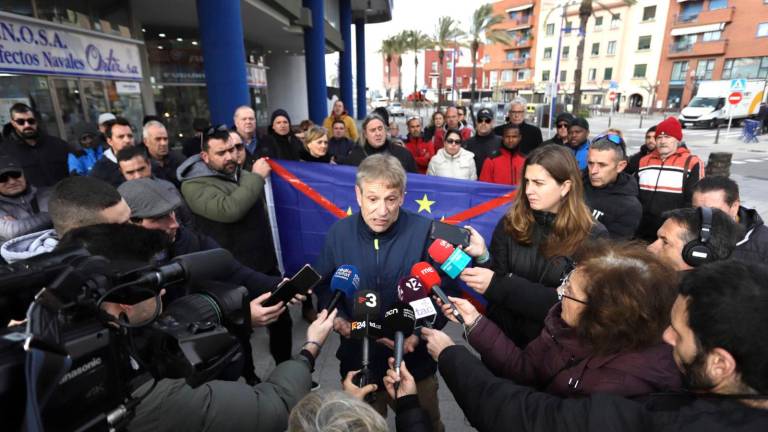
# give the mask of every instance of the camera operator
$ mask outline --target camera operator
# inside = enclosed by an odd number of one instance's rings
[[[324,309],[307,330],[307,341],[302,347],[302,351],[292,359],[281,363],[274,370],[262,383],[253,386],[240,382],[213,380],[195,388],[188,385],[184,379],[160,379],[154,387],[147,372],[132,362],[133,383],[142,383],[133,392],[134,396],[142,395],[149,391],[136,408],[134,417],[128,425],[129,431],[193,431],[197,430],[258,431],[282,431],[286,429],[288,416],[292,407],[310,391],[311,373],[320,350],[332,328],[336,312],[329,314]],[[133,225],[95,225],[74,230],[62,239],[61,247],[78,246],[85,247],[91,254],[103,256],[108,259],[127,259],[131,254],[134,261],[142,261],[162,250],[155,242],[143,242],[141,233],[149,230]],[[132,305],[104,301],[101,308],[116,321],[136,326],[149,325],[161,307],[159,295]],[[103,229],[111,230],[109,236],[104,235]]]

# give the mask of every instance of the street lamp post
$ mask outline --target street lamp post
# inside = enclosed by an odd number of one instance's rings
[[[546,27],[549,16],[555,9],[560,8],[561,10],[561,21],[559,31],[558,43],[556,57],[554,80],[549,89],[550,97],[550,104],[548,124],[549,136],[550,139],[553,133],[552,127],[556,109],[557,97],[559,82],[562,42],[565,23],[566,7],[577,3],[573,1],[566,0],[551,10],[545,19],[544,25],[546,33]]]

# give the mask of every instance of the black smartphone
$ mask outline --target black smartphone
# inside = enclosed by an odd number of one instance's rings
[[[460,245],[464,248],[469,247],[470,232],[465,228],[448,224],[438,221],[433,221],[430,235],[431,239],[442,239],[453,245],[458,247]]]
[[[281,283],[273,292],[272,296],[267,299],[262,306],[271,306],[276,304],[280,301],[287,303],[297,294],[306,295],[307,292],[319,283],[322,278],[309,264],[305,264],[292,278]]]

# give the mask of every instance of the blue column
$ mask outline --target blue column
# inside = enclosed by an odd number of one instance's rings
[[[201,44],[202,48],[210,114],[212,124],[232,124],[233,114],[237,106],[250,105],[250,100],[246,75],[244,39],[241,17],[240,1],[236,0],[197,0],[197,9]]]
[[[356,39],[356,73],[357,95],[357,119],[364,119],[367,114],[366,91],[365,47],[365,19],[359,19],[355,21]]]
[[[303,0],[303,5],[311,11],[312,28],[304,28],[304,36],[305,58],[308,99],[309,118],[317,124],[321,124],[327,115],[327,92],[325,76],[325,57],[324,4],[323,0]]]
[[[344,103],[346,109],[350,114],[354,113],[353,99],[352,64],[351,15],[351,7],[350,0],[339,0],[340,16],[340,30],[344,46],[344,51],[340,53],[339,70],[341,98]]]

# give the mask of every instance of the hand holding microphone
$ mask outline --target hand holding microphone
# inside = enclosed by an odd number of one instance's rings
[[[425,262],[418,262],[412,267],[411,272],[414,277],[418,278],[425,288],[430,292],[434,293],[445,304],[450,304],[453,309],[453,314],[457,321],[464,325],[464,320],[453,304],[444,293],[440,287],[440,278],[436,270],[429,264]]]
[[[428,247],[428,254],[437,263],[441,264],[440,269],[453,279],[457,278],[462,271],[471,263],[472,258],[460,249],[456,248],[445,240],[437,239]]]
[[[464,299],[450,296],[448,298],[452,301],[455,308],[459,311],[465,322],[471,324],[475,322],[481,315],[477,310],[472,303]],[[440,300],[440,305],[443,313],[448,319],[454,322],[458,322],[454,316],[451,305],[443,304]]]
[[[394,333],[394,367],[399,376],[400,367],[404,352],[404,342],[405,338],[411,336],[414,330],[416,320],[414,312],[410,305],[402,302],[399,302],[385,312],[383,324],[385,329]]]

